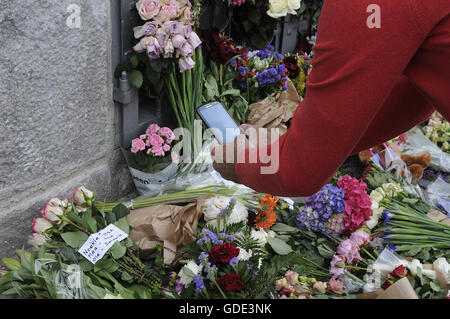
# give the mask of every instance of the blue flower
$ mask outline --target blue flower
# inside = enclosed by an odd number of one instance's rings
[[[230,266],[238,263],[239,261],[237,257],[232,258],[229,262],[229,264]]]
[[[384,219],[383,225],[386,225],[391,219],[391,213],[390,211],[386,211],[382,213],[382,216]]]
[[[394,251],[398,249],[397,248],[394,244],[390,243],[389,242],[388,246],[390,249]]]
[[[230,65],[233,67],[235,67],[237,62],[236,63],[236,59],[235,59],[231,61]]]
[[[196,292],[197,294],[200,290],[205,288],[203,280],[203,277],[199,274],[200,275],[196,275],[193,280],[195,284],[196,290]]]

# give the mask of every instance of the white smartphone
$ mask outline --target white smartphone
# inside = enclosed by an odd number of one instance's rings
[[[220,102],[214,101],[215,102],[210,102],[200,106],[196,110],[200,117],[207,126],[212,132],[218,141],[219,143],[223,144],[231,142],[235,140],[238,135],[242,134],[242,133],[239,127],[225,108]]]

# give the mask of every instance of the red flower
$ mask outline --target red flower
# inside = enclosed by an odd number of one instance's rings
[[[255,72],[251,72],[247,75],[249,75],[249,77],[254,77],[255,76]]]
[[[408,270],[402,265],[394,269],[390,274],[391,276],[398,279],[403,278],[409,275]]]
[[[389,280],[386,280],[382,286],[380,287],[385,290],[389,288],[393,283],[394,285],[394,281],[391,280],[391,279],[387,279]]]
[[[224,243],[211,249],[208,255],[212,258],[211,259],[212,264],[216,264],[218,262],[224,263],[228,263],[231,259],[238,256],[239,254],[239,249],[236,245],[228,243]]]
[[[229,273],[221,277],[217,278],[217,282],[221,288],[229,292],[237,291],[241,291],[246,288],[242,282],[242,279],[240,274],[235,274]]]

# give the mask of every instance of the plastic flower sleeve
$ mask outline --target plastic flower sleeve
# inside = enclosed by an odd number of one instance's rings
[[[381,252],[376,261],[372,264],[372,269],[380,272],[381,277],[385,277],[397,267],[401,265],[407,266],[408,264],[407,260],[402,259],[396,254],[385,248]]]
[[[436,145],[425,136],[417,127],[407,133],[407,149],[401,151],[409,154],[422,152],[423,151],[427,151],[431,154],[432,160],[430,167],[438,170],[444,172],[450,173],[450,154],[448,154],[443,151]]]
[[[450,184],[445,181],[441,178],[439,177],[436,181],[427,188],[425,192],[425,196],[428,203],[434,206],[439,202],[437,201],[443,201],[441,200],[449,201],[450,199]]]

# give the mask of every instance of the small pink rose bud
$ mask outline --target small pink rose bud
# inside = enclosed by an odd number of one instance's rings
[[[293,271],[289,270],[288,270],[285,275],[285,277],[291,285],[295,285],[297,282],[299,274]]]
[[[73,197],[75,202],[78,206],[82,206],[87,207],[85,206],[91,207],[93,204],[94,197],[95,197],[93,192],[87,189],[83,186],[79,186],[74,192]]]
[[[318,281],[313,285],[313,289],[314,289],[319,292],[323,294],[326,292],[327,288],[327,283]]]
[[[33,221],[32,228],[35,233],[43,234],[44,233],[49,229],[51,229],[53,226],[47,219],[43,218],[35,218]]]

